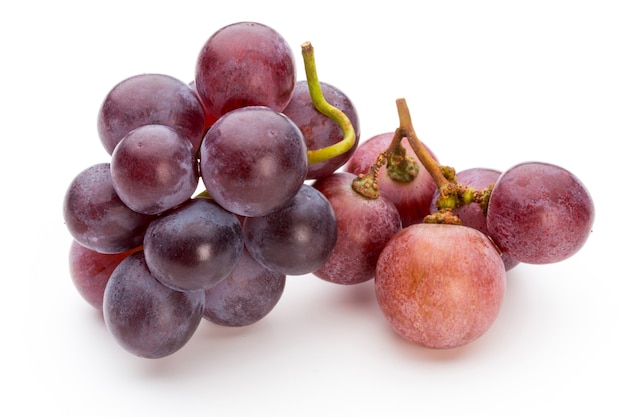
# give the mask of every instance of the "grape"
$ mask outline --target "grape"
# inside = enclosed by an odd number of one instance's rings
[[[313,104],[309,90],[307,81],[303,80],[296,83],[292,99],[282,112],[298,126],[303,133],[308,149],[313,150],[323,148],[334,144],[343,140],[343,133],[338,123],[318,111]],[[352,124],[355,134],[355,143],[349,151],[325,161],[308,166],[307,179],[315,179],[330,175],[345,163],[354,153],[359,143],[360,131],[358,114],[351,100],[338,88],[326,83],[320,83],[321,90],[326,101],[346,115]]]
[[[82,245],[92,250],[102,253],[118,253],[127,251],[141,245],[146,228],[154,217],[136,212],[127,207],[120,199],[113,186],[109,163],[100,163],[87,168],[78,174],[71,182],[64,197],[63,206],[63,213],[66,226],[72,237]]]
[[[205,118],[204,109],[198,97],[188,84],[170,76],[161,74],[141,74],[126,79],[117,84],[106,96],[98,113],[97,126],[99,136],[104,147],[108,153],[112,154],[115,147],[128,133],[138,127],[149,124],[159,124],[168,126],[174,129],[183,137],[190,141],[197,152],[205,130]]]
[[[263,266],[287,275],[300,275],[312,272],[322,266],[329,257],[337,239],[337,224],[334,212],[329,202],[322,193],[308,185],[303,184],[297,194],[287,205],[265,216],[253,217],[246,218],[243,227],[245,244],[251,255]]]
[[[118,144],[111,157],[111,173],[114,187],[121,200],[133,210],[147,214],[159,214],[182,203],[191,197],[198,187],[199,175],[197,160],[191,143],[183,138],[172,128],[162,125],[144,125],[130,132]]]
[[[179,350],[189,341],[201,322],[204,306],[204,295],[203,291],[183,292],[174,290],[162,284],[151,275],[145,261],[144,253],[140,250],[124,259],[113,272],[105,289],[103,304],[103,313],[106,327],[120,345],[128,351],[140,357],[153,358],[161,358],[172,354]]]
[[[456,173],[457,183],[462,184],[477,190],[483,190],[496,182],[502,171],[486,168],[471,168]],[[472,227],[489,236],[487,225],[486,216],[479,204],[475,203],[470,204],[462,206],[453,210],[453,213],[457,215],[464,226]],[[507,271],[518,265],[520,262],[512,258],[506,253],[501,254]],[[437,201],[440,195],[438,189],[433,198],[431,205],[431,212],[438,212]]]
[[[496,319],[502,303],[506,287],[506,272],[498,250],[482,232],[465,226],[421,223],[405,228],[391,239],[380,255],[376,269],[375,290],[378,305],[394,331],[408,340],[427,347],[441,349],[458,347],[467,344],[485,333]]]
[[[111,274],[117,265],[130,254],[139,249],[132,249],[126,252],[115,254],[104,254],[96,252],[81,245],[74,239],[70,245],[69,256],[69,270],[72,281],[79,294],[93,307],[101,311],[102,309],[104,291]]]
[[[511,167],[501,175],[495,184],[489,202],[487,216],[487,225],[489,234],[502,251],[520,262],[535,264],[554,263],[570,257],[584,245],[591,231],[594,219],[595,210],[592,198],[582,182],[568,170],[553,164],[538,162],[525,162]]]
[[[400,141],[406,150],[406,154],[411,157],[417,162],[419,169],[418,174],[411,182],[403,183],[396,181],[389,176],[384,165],[379,172],[378,183],[380,194],[393,202],[401,216],[403,227],[417,223],[421,223],[426,215],[430,214],[430,205],[433,195],[437,189],[434,180],[417,157],[406,138]],[[387,149],[392,140],[394,133],[388,132],[371,137],[360,145],[345,166],[345,171],[358,175],[367,172],[371,165],[375,163],[379,154]]]
[[[205,291],[205,304],[203,317],[208,320],[218,325],[234,327],[247,326],[259,321],[270,313],[277,304],[283,293],[287,277],[282,273],[270,270],[261,265],[244,249],[242,256],[234,270],[227,278],[216,285]]]
[[[355,284],[367,281],[374,278],[377,258],[390,238],[401,229],[401,221],[399,213],[395,207],[389,200],[382,196],[376,199],[369,199],[362,196],[353,190],[351,184],[356,175],[345,172],[337,172],[329,176],[319,179],[313,183],[313,187],[320,191],[329,201],[335,213],[338,227],[337,241],[329,258],[325,264],[314,272],[316,276],[327,281],[340,284]]]
[[[203,46],[197,59],[195,80],[197,91],[208,112],[219,117],[234,109],[249,106],[266,106],[280,112],[286,107],[292,95],[296,80],[296,64],[293,52],[284,38],[274,29],[256,22],[239,22],[224,27],[214,33]]]
[[[235,215],[225,210],[210,199],[198,198],[189,201],[185,204],[164,214],[150,224],[145,234],[144,243],[145,258],[152,275],[165,285],[178,290],[205,290],[227,277],[235,267],[243,251],[243,239],[240,221]]]
[[[244,216],[258,216],[267,214],[281,207],[294,197],[306,178],[308,162],[306,145],[301,132],[295,124],[284,115],[264,106],[251,106],[234,110],[223,116],[209,129],[203,141],[200,151],[200,167],[201,175],[207,191],[218,203],[231,212]]]

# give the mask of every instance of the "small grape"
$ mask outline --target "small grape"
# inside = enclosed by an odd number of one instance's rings
[[[103,313],[106,327],[120,345],[128,351],[140,357],[153,358],[161,358],[172,354],[179,350],[189,341],[201,322],[204,306],[204,293],[200,291],[187,292],[177,291],[162,284],[152,276],[145,261],[144,253],[140,250],[124,259],[113,272],[105,289],[103,303]]]
[[[553,164],[538,162],[526,162],[514,166],[503,173],[495,184],[489,202],[487,216],[487,225],[489,234],[501,250],[520,262],[535,264],[542,264],[558,262],[570,257],[582,247],[591,233],[595,212],[593,201],[586,187],[577,177],[567,170]]]
[[[313,187],[320,191],[329,201],[335,213],[338,228],[337,241],[329,258],[320,268],[314,271],[314,275],[327,281],[340,284],[355,284],[367,281],[374,278],[375,269],[378,256],[392,236],[401,229],[401,220],[397,209],[389,200],[382,196],[375,199],[369,199],[362,196],[352,189],[352,182],[356,175],[345,172],[337,172],[329,176],[317,180],[313,183]]]
[[[73,179],[66,192],[63,203],[63,212],[65,223],[72,237],[82,245],[97,252],[104,253],[118,253],[130,250],[142,244],[145,231],[154,216],[147,215],[133,211],[124,204],[115,191],[112,180],[109,163],[100,163],[87,168],[81,172]]]
[[[295,196],[306,178],[308,163],[306,145],[301,132],[293,122],[282,114],[264,106],[250,106],[234,110],[223,116],[209,129],[203,141],[200,151],[200,170],[202,179],[209,194],[222,206],[233,213],[244,216],[258,216],[267,214],[280,208]]]
[[[227,278],[205,291],[205,304],[203,317],[208,320],[218,325],[234,327],[248,326],[259,321],[270,313],[277,304],[283,293],[287,277],[282,273],[270,270],[261,265],[244,249],[242,256],[233,271]]]
[[[337,240],[337,224],[333,208],[323,194],[309,185],[303,184],[294,198],[287,204],[278,210],[264,216],[246,218],[243,225],[245,244],[250,253],[261,265],[287,275],[300,275],[312,272],[322,266],[328,259]]]
[[[165,285],[178,290],[194,291],[208,289],[227,277],[235,267],[243,251],[243,239],[240,221],[235,215],[225,210],[210,199],[196,198],[164,214],[149,225],[143,242],[146,261],[153,276]]]
[[[97,126],[99,136],[104,147],[108,153],[112,154],[117,144],[131,131],[143,125],[154,124],[166,125],[174,129],[183,137],[192,143],[193,149],[197,151],[205,131],[206,123],[204,109],[198,97],[189,85],[168,75],[160,74],[140,74],[126,79],[117,84],[106,96],[98,113]]]
[[[239,22],[225,26],[214,33],[203,46],[197,59],[195,81],[197,91],[208,113],[219,117],[234,109],[249,106],[267,106],[279,112],[284,110],[291,98],[296,80],[296,64],[293,52],[284,38],[275,29],[256,22]]]
[[[464,226],[420,223],[405,228],[391,239],[380,255],[376,268],[375,289],[378,305],[394,331],[406,339],[429,348],[444,349],[466,345],[485,333],[497,318],[506,291],[506,272],[499,251],[481,231]]]
[[[147,214],[159,214],[188,200],[196,190],[199,180],[198,164],[191,143],[183,138],[172,128],[162,125],[144,125],[132,131],[122,139],[116,147],[111,158],[111,173],[114,187],[121,200],[134,211]]]

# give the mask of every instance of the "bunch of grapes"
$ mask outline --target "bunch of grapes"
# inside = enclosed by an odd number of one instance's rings
[[[411,341],[433,348],[449,348],[469,343],[487,330],[496,317],[505,292],[507,271],[521,262],[546,263],[564,260],[582,247],[591,230],[594,213],[591,197],[580,181],[565,169],[545,163],[525,163],[502,172],[484,169],[455,173],[452,168],[440,166],[434,154],[416,138],[404,100],[398,100],[399,129],[377,135],[359,145],[360,131],[357,111],[348,96],[335,86],[318,81],[311,44],[302,44],[307,79],[297,80],[295,58],[286,40],[272,28],[256,22],[239,22],[220,28],[208,38],[197,57],[194,80],[190,84],[164,74],[142,74],[125,79],[113,87],[104,99],[98,115],[97,133],[111,160],[87,167],[72,180],[64,198],[63,217],[73,240],[70,250],[70,274],[81,296],[95,308],[102,311],[106,327],[121,346],[133,354],[149,358],[167,357],[182,348],[191,338],[203,319],[224,326],[249,326],[267,316],[281,299],[288,276],[311,274],[334,284],[353,285],[374,279],[377,302],[394,330]]]

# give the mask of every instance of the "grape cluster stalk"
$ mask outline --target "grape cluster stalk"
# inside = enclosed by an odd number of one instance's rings
[[[506,291],[506,273],[520,263],[546,264],[566,260],[584,246],[593,226],[594,206],[588,190],[576,176],[562,167],[542,162],[524,162],[504,171],[478,167],[457,173],[452,167],[440,165],[434,153],[416,136],[405,99],[396,100],[400,125],[394,130],[378,133],[362,142],[358,111],[348,95],[334,85],[319,81],[312,44],[305,41],[301,49],[307,79],[297,79],[294,54],[285,38],[273,28],[258,22],[242,21],[225,26],[212,33],[198,53],[194,79],[187,83],[165,74],[135,74],[113,86],[102,102],[97,119],[98,138],[111,159],[84,168],[69,184],[63,202],[63,217],[72,241],[69,253],[69,272],[78,292],[92,307],[102,312],[106,328],[121,347],[136,356],[155,359],[175,354],[187,344],[203,320],[220,326],[247,327],[267,317],[282,297],[288,280],[311,276],[342,286],[372,281],[378,306],[395,332],[418,345],[436,350],[464,346],[487,332],[496,319]]]

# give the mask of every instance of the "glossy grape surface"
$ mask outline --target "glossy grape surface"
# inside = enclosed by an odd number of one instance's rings
[[[124,259],[113,272],[105,289],[103,304],[103,313],[106,327],[120,345],[128,351],[138,356],[149,358],[161,358],[172,354],[181,349],[190,339],[201,322],[204,305],[204,295],[203,291],[183,292],[174,290],[162,284],[151,275],[146,264],[143,252],[137,252]]]
[[[538,162],[527,162],[516,165],[504,172],[496,183],[492,192],[487,213],[487,225],[489,234],[500,248],[511,257],[521,262],[535,264],[542,264],[558,262],[570,257],[582,247],[591,233],[595,212],[593,201],[588,191],[582,182],[568,170],[553,164]]]
[[[291,98],[296,81],[296,64],[293,52],[285,39],[273,28],[254,22],[239,22],[224,27],[214,33],[203,46],[197,59],[195,81],[197,91],[208,112],[218,117],[232,110],[247,106],[266,106],[280,112],[285,108]]]
[[[69,232],[79,243],[95,251],[103,253],[118,253],[127,251],[141,245],[145,231],[153,216],[139,213],[132,210],[125,205],[114,190],[109,163],[100,163],[87,168],[78,174],[71,182],[64,197],[63,208],[64,221]]]
[[[278,303],[283,293],[286,282],[286,276],[282,273],[270,270],[259,264],[245,249],[243,254],[234,270],[227,278],[216,285],[205,291],[205,304],[203,317],[212,322],[223,326],[238,327],[251,325],[259,321],[268,315]]]
[[[107,283],[113,271],[121,261],[131,254],[134,250],[116,254],[104,254],[96,252],[81,245],[74,239],[70,245],[69,256],[69,268],[70,276],[75,287],[84,300],[93,307],[102,311],[104,291]]]
[[[289,275],[300,275],[312,272],[322,266],[328,259],[337,240],[337,224],[333,208],[323,194],[309,185],[304,184],[296,195],[287,205],[265,216],[249,217],[245,219],[243,227],[245,244],[252,256],[261,264],[270,269]]]
[[[203,141],[200,151],[200,168],[203,181],[209,194],[221,205],[228,210],[243,216],[258,216],[267,214],[281,207],[294,197],[306,178],[308,163],[306,146],[302,134],[296,125],[284,115],[267,107],[259,106],[252,106],[235,110],[221,117],[208,131]]]
[[[394,330],[405,339],[430,348],[445,349],[466,345],[486,332],[496,319],[502,303],[506,288],[506,272],[498,250],[484,234],[475,229],[461,226],[422,223],[405,228],[392,239],[381,253],[376,269],[375,288],[377,300],[383,314]]]
[[[351,185],[355,175],[345,172],[337,172],[332,175],[315,181],[312,185],[327,198],[334,210],[338,226],[337,241],[329,258],[325,264],[314,272],[316,276],[327,281],[342,284],[355,284],[367,281],[374,278],[376,264],[379,255],[391,237],[401,229],[401,221],[399,213],[395,207],[389,200],[382,196],[376,199],[368,199],[353,191]]]
[[[335,144],[343,139],[343,133],[340,127],[336,122],[319,112],[315,107],[311,99],[307,80],[297,81],[294,91],[293,97],[283,112],[288,117],[300,128],[303,133],[308,150],[315,150]],[[325,161],[310,165],[307,174],[307,179],[315,179],[330,175],[346,163],[358,147],[360,136],[360,124],[357,111],[353,103],[346,94],[335,86],[325,83],[320,83],[321,90],[327,102],[343,112],[349,118],[355,133],[355,143],[349,151]]]
[[[144,250],[147,264],[153,276],[166,285],[175,289],[192,291],[208,289],[228,276],[235,267],[243,251],[243,239],[240,221],[235,215],[225,210],[210,199],[197,198],[161,216],[150,224],[144,237]]]
[[[477,190],[483,190],[497,181],[502,171],[486,168],[471,168],[458,172],[456,175],[458,184],[462,184]],[[478,203],[472,203],[452,210],[459,218],[464,226],[472,227],[488,235],[486,215]],[[507,271],[518,265],[520,262],[512,258],[506,253],[502,252],[502,258]],[[438,212],[437,201],[440,195],[439,190],[437,190],[433,198],[431,205],[431,212]]]
[[[378,183],[381,195],[393,202],[401,216],[403,227],[422,222],[425,216],[429,214],[432,197],[437,188],[431,176],[418,159],[407,140],[403,139],[402,144],[406,150],[407,154],[417,161],[419,169],[418,175],[410,183],[401,183],[394,180],[388,175],[386,166],[380,167]],[[345,170],[356,175],[368,172],[370,166],[374,164],[379,154],[387,149],[392,140],[394,133],[388,132],[371,137],[360,145],[345,165]]]
[[[168,126],[174,129],[183,137],[191,142],[195,151],[199,148],[205,129],[206,122],[204,109],[198,97],[188,84],[168,75],[158,74],[141,74],[126,79],[115,85],[105,98],[98,113],[97,126],[99,136],[104,147],[108,153],[112,154],[115,147],[129,132],[138,127],[149,124],[160,124]]]
[[[197,161],[192,145],[171,128],[163,125],[145,125],[132,131],[122,139],[113,152],[111,159],[111,172],[114,188],[124,203],[135,211],[147,214],[159,214],[184,202],[191,197],[196,190],[199,180],[199,173]]]

